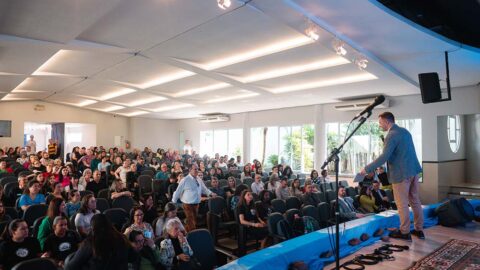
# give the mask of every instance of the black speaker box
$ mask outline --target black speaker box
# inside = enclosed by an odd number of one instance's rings
[[[441,89],[440,87],[438,73],[422,73],[418,75],[419,79],[420,87],[422,98],[422,102],[425,104],[430,103],[437,102],[442,100]]]

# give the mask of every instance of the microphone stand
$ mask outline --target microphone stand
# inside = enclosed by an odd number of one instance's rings
[[[339,183],[339,155],[345,145],[355,133],[366,121],[371,115],[371,111],[369,111],[366,117],[362,116],[358,122],[358,124],[355,128],[345,139],[341,145],[333,149],[328,158],[326,159],[321,168],[323,170],[329,163],[333,161],[335,165],[335,176],[336,194],[335,217],[335,261],[336,265],[335,269],[340,270],[340,253],[339,255],[340,249],[339,244],[340,240],[339,227],[339,199],[338,195]]]

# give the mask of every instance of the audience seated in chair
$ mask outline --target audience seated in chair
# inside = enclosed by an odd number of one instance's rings
[[[12,220],[2,236],[3,241],[0,244],[0,269],[11,269],[15,265],[20,262],[39,257],[41,252],[40,244],[36,238],[30,237],[27,223],[21,219]]]
[[[267,239],[268,233],[267,224],[262,220],[258,216],[255,208],[252,193],[248,190],[243,190],[240,196],[240,199],[237,206],[238,210],[238,215],[240,224],[247,227],[247,234],[251,235],[256,239],[262,239],[261,244],[261,248],[266,247],[267,243]]]
[[[286,200],[290,195],[288,185],[288,179],[285,177],[283,177],[280,181],[280,185],[276,188],[275,193],[277,199]]]
[[[96,214],[99,214],[99,212],[96,208],[96,201],[95,197],[91,194],[86,194],[82,200],[82,204],[75,218],[75,226],[78,232],[82,238],[86,238],[92,229],[91,222],[92,217]]]
[[[320,202],[320,197],[316,196],[315,191],[314,185],[310,183],[306,183],[305,186],[305,193],[302,197],[303,206],[304,205],[310,205],[317,206],[321,201]]]
[[[364,214],[358,213],[353,204],[353,199],[349,197],[346,196],[346,192],[344,187],[339,187],[338,191],[339,203],[339,211],[341,220],[345,221],[352,220],[358,218],[364,217]]]
[[[164,267],[169,270],[172,269],[188,269],[189,262],[193,253],[193,252],[185,236],[186,232],[182,230],[183,228],[182,224],[178,220],[174,219],[170,219],[166,224],[165,229],[165,239],[161,241],[160,246],[160,261],[163,266]]]
[[[53,222],[53,233],[49,235],[45,241],[43,249],[44,253],[41,257],[47,257],[55,261],[59,268],[63,268],[66,257],[77,250],[81,240],[78,235],[75,231],[68,230],[68,221],[66,217],[62,216],[56,216]]]
[[[386,209],[389,209],[391,206],[388,198],[386,192],[382,189],[380,189],[380,185],[379,181],[375,180],[372,184],[372,193],[375,198],[375,203],[378,207]]]

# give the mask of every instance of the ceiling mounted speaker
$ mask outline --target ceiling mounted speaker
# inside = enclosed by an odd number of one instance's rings
[[[418,75],[419,79],[422,101],[424,104],[442,101],[441,88],[440,89],[439,78],[438,73],[422,73]]]

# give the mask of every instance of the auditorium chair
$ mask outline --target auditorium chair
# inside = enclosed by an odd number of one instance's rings
[[[299,216],[303,216],[302,215],[299,209],[290,209],[285,212],[285,217],[288,223],[292,226],[295,218],[295,214],[298,214]]]
[[[120,208],[124,210],[125,210],[126,214],[127,212],[128,214],[135,204],[135,201],[130,197],[126,196],[122,196],[117,198],[112,201],[112,208]]]
[[[293,196],[291,196],[287,198],[285,202],[286,202],[286,209],[294,209],[292,208],[300,209],[302,204],[301,200],[297,197]]]
[[[272,206],[274,210],[274,212],[285,213],[287,209],[285,201],[280,199],[273,199],[271,202]]]
[[[356,189],[353,187],[347,187],[346,190],[347,195],[352,198],[354,198],[354,196],[358,194]]]
[[[28,207],[25,211],[23,215],[23,219],[25,220],[29,227],[32,227],[36,219],[40,217],[45,216],[47,213],[47,209],[48,207],[44,204],[39,204],[35,205],[32,205]]]
[[[344,180],[340,180],[342,181],[339,181],[339,185],[345,188],[348,188],[349,186],[348,181]]]
[[[330,213],[329,204],[325,202],[320,202],[317,207],[319,219],[319,224],[321,228],[329,227],[327,226],[329,225]]]
[[[95,194],[91,191],[89,190],[86,190],[78,192],[80,193],[81,200],[82,198],[83,200],[83,197],[89,194],[93,195]]]
[[[109,202],[110,200],[109,194],[109,190],[107,187],[106,189],[102,189],[98,191],[97,198],[103,198],[108,200]]]
[[[325,195],[326,195],[326,200],[327,202],[331,202],[332,200],[336,200],[337,193],[336,195],[335,191],[329,190],[331,191],[327,191]]]
[[[205,229],[195,229],[197,230],[190,231],[187,235],[187,240],[189,244],[198,263],[197,267],[194,269],[201,270],[209,270],[214,269],[227,263],[227,259],[233,260],[237,258],[219,248],[215,248],[214,242],[209,232]]]
[[[270,238],[271,236],[273,240],[273,244],[277,244],[293,237],[293,233],[291,228],[287,221],[286,223],[285,217],[280,213],[276,212],[275,212],[268,216],[268,218],[267,222]],[[278,223],[284,220],[286,224],[280,224]],[[279,227],[280,225],[282,231],[280,233],[279,231]]]
[[[313,218],[319,223],[320,221],[320,219],[317,207],[312,205],[306,205],[301,208],[302,216],[309,216]]]
[[[13,267],[12,270],[29,270],[33,269],[52,270],[57,270],[57,266],[55,264],[51,259],[47,258],[34,258],[36,259],[32,259],[20,262]]]
[[[248,235],[247,230],[247,226],[240,223],[239,215],[238,212],[238,208],[236,207],[234,211],[235,223],[236,221],[237,227],[237,254],[240,258],[240,256],[244,256],[249,248],[253,248],[258,249],[259,245],[259,243],[258,239],[255,239],[255,243],[252,245],[247,245]]]
[[[4,232],[6,227],[9,225],[10,221],[8,220],[4,221],[1,221],[0,224],[0,232],[2,233]]]
[[[152,186],[152,176],[150,175],[141,175],[137,178],[137,182],[139,186],[138,190],[139,194],[138,195],[140,199],[145,193],[150,193],[153,191]],[[148,170],[148,171],[152,172],[149,170]]]
[[[42,222],[45,217],[46,216],[43,216],[38,218],[34,221],[32,229],[30,234],[31,234],[32,237],[37,238],[38,236],[39,229]]]
[[[96,209],[100,211],[102,213],[106,210],[110,208],[110,206],[108,200],[104,198],[97,198],[96,201]]]
[[[251,186],[254,181],[254,179],[250,177],[245,177],[243,183],[244,184],[248,186],[248,187],[252,187]]]
[[[223,197],[217,196],[208,200],[208,207],[209,211],[207,213],[207,226],[212,236],[215,246],[218,242],[218,236],[219,230],[223,230],[227,229],[229,232],[235,229],[236,225],[235,221],[225,221],[226,207],[226,202]]]
[[[103,214],[109,219],[118,231],[122,231],[121,230],[125,224],[129,222],[129,216],[128,214],[124,209],[120,208],[111,208],[106,210],[105,210]]]
[[[18,178],[14,176],[10,175],[8,177],[8,175],[6,176],[2,176],[4,177],[0,178],[0,184],[3,188],[8,183],[18,183]]]
[[[152,178],[154,177],[155,173],[156,172],[148,168],[147,168],[142,171],[140,176],[147,175],[145,176],[150,176]]]
[[[6,215],[10,216],[12,220],[15,219],[19,218],[17,210],[13,207],[4,207]]]

